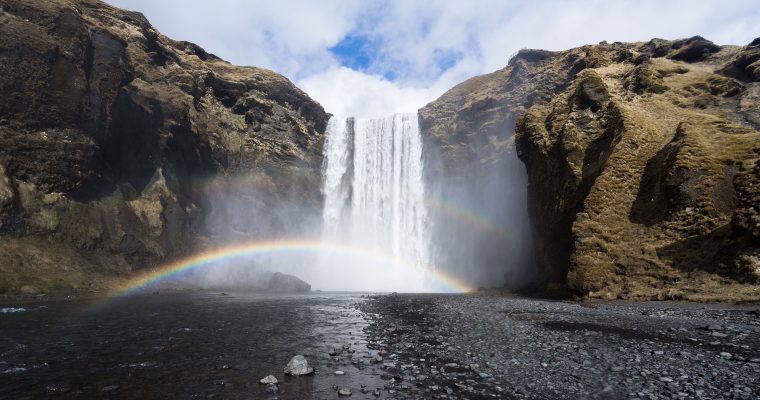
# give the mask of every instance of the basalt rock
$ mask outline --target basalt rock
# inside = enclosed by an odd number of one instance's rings
[[[94,284],[87,276],[122,274],[186,254],[202,246],[213,245],[217,239],[253,238],[264,226],[271,231],[283,225],[272,210],[294,198],[303,209],[318,209],[322,140],[328,116],[320,106],[281,75],[261,68],[233,66],[193,44],[169,39],[156,31],[142,14],[119,9],[98,1],[50,0],[0,0],[0,242],[1,274],[9,279],[0,282],[0,291],[15,290],[27,280],[44,289]],[[219,200],[228,197],[239,199],[236,205],[262,217],[255,223],[245,219],[231,219],[229,224],[206,224],[211,217],[223,221],[229,205]]]
[[[273,292],[295,293],[304,292],[308,292],[311,290],[311,286],[306,282],[295,276],[281,273],[279,272],[274,272],[269,278],[266,286],[266,290]]]
[[[528,179],[527,205],[533,232],[537,281],[560,281],[577,293],[593,297],[617,298],[760,299],[760,254],[757,188],[760,151],[760,87],[754,73],[759,39],[746,46],[717,46],[701,37],[674,41],[655,39],[646,43],[604,43],[558,52],[522,50],[502,70],[465,81],[420,111],[421,125],[429,144],[440,150],[443,165],[455,172],[473,155],[494,161],[517,156],[524,162]]]

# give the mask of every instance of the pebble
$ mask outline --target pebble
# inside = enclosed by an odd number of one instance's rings
[[[345,375],[345,372],[340,370],[337,370],[333,372],[335,373],[333,374],[338,375]]]
[[[337,391],[339,396],[351,396],[352,394],[351,390],[347,388],[342,388]]]
[[[277,384],[278,382],[278,380],[273,375],[269,375],[259,380],[260,384],[268,385],[271,384]]]
[[[730,359],[732,358],[732,354],[727,352],[720,352],[720,357],[726,359]]]

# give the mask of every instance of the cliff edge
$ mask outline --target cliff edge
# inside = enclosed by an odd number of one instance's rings
[[[171,40],[156,31],[142,14],[119,9],[95,0],[0,0],[0,261],[0,291],[42,291],[70,288],[96,288],[106,284],[110,276],[124,275],[205,246],[224,236],[225,242],[256,236],[247,220],[230,218],[222,233],[206,222],[225,213],[229,205],[216,202],[226,193],[239,200],[236,207],[272,217],[265,221],[274,230],[278,224],[274,207],[294,197],[306,208],[320,208],[319,187],[323,136],[328,117],[323,108],[281,75],[261,68],[233,66],[192,43]]]

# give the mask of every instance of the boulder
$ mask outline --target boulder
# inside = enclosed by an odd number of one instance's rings
[[[296,293],[309,292],[311,288],[310,284],[292,275],[284,274],[279,272],[275,272],[270,277],[266,286],[266,291],[288,293]]]
[[[308,361],[306,359],[303,355],[296,355],[290,360],[284,369],[284,373],[287,375],[296,376],[300,376],[312,374],[314,371],[314,369],[308,365]]]

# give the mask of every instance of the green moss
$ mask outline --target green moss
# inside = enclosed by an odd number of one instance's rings
[[[668,90],[668,86],[664,84],[663,75],[659,72],[651,68],[647,63],[635,67],[628,76],[624,84],[626,88],[638,94],[651,93],[663,93]]]

